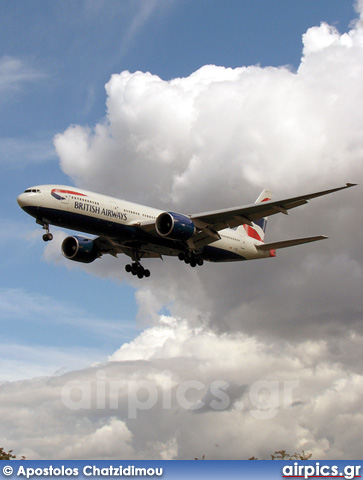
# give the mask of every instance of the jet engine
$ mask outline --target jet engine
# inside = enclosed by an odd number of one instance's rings
[[[94,261],[99,255],[98,250],[93,240],[82,236],[70,236],[65,238],[63,242],[61,247],[63,255],[68,259],[79,262],[84,263],[90,263]]]
[[[172,212],[163,212],[157,217],[155,226],[158,234],[163,237],[167,237],[176,240],[185,241],[192,237],[195,232],[195,226],[192,220],[188,217],[184,215]]]

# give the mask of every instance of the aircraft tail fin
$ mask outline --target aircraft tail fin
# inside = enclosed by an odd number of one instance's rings
[[[253,238],[260,241],[264,240],[266,230],[267,222],[267,216],[255,222],[251,222],[251,225],[245,224],[239,227],[238,227],[237,231],[239,234],[243,234]],[[270,190],[264,189],[258,197],[255,202],[256,204],[259,203],[271,200],[272,194]]]

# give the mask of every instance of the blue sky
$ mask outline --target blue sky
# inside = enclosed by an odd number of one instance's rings
[[[0,84],[0,142],[2,197],[2,272],[1,289],[3,297],[22,303],[25,297],[31,297],[28,311],[40,304],[45,310],[40,314],[30,312],[28,316],[2,308],[2,323],[12,327],[3,329],[3,337],[6,343],[35,347],[66,346],[96,349],[95,360],[102,358],[120,345],[120,340],[132,337],[140,327],[135,320],[137,309],[133,287],[110,280],[97,278],[77,269],[69,270],[46,262],[43,258],[42,232],[16,205],[16,195],[30,185],[46,183],[73,183],[62,171],[53,147],[53,137],[72,124],[93,125],[104,117],[106,96],[104,86],[112,74],[124,71],[148,71],[165,79],[187,76],[205,64],[213,64],[234,67],[246,65],[277,66],[289,64],[296,69],[299,63],[302,49],[301,35],[311,26],[318,25],[324,20],[345,32],[354,15],[352,2],[324,0],[303,2],[289,0],[276,2],[231,0],[222,2],[212,0],[184,1],[121,1],[31,2],[5,0],[2,4],[2,15],[0,21],[0,74],[3,78]],[[95,321],[126,325],[115,335],[102,334],[77,321],[78,317],[89,317]],[[19,293],[9,298],[9,290]]]
[[[144,261],[152,276],[140,282],[123,271],[128,258],[105,258],[84,266],[63,259],[59,245],[66,232],[53,227],[54,240],[45,245],[41,239],[43,231],[16,203],[17,195],[30,186],[50,183],[75,185],[157,207],[190,213],[250,203],[267,186],[279,196],[308,192],[353,182],[362,183],[363,77],[363,2],[334,0],[102,0],[50,1],[2,0],[0,22],[0,140],[1,196],[0,363],[0,417],[4,419],[0,436],[6,440],[4,447],[31,458],[192,458],[206,454],[207,458],[268,458],[274,447],[312,450],[315,458],[344,458],[361,455],[362,407],[362,352],[363,342],[361,290],[363,275],[361,256],[362,231],[361,186],[345,191],[269,221],[268,241],[326,233],[330,240],[283,251],[274,260],[230,265],[205,264],[202,269],[191,269],[174,259]],[[194,402],[210,401],[209,386],[217,381],[227,385],[230,402],[226,411],[191,413],[175,403],[170,407],[150,409],[135,419],[129,419],[130,392],[120,395],[120,411],[71,411],[60,404],[59,393],[73,381],[94,381],[105,375],[108,382],[126,378],[153,381],[160,390],[172,380],[175,388],[193,379],[206,386]],[[245,392],[259,381],[294,386],[293,406],[285,404],[262,424],[254,415],[258,409]]]

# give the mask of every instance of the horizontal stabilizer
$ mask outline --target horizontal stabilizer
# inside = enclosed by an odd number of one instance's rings
[[[256,245],[256,248],[263,251],[273,249],[279,249],[297,245],[308,243],[325,239],[329,238],[325,236],[315,236],[313,237],[308,237],[283,241],[270,243],[266,244]]]

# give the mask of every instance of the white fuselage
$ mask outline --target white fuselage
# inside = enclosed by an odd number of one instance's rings
[[[58,185],[40,185],[42,186],[31,187],[18,197],[18,203],[25,211],[37,219],[38,223],[45,225],[54,225],[95,235],[103,236],[115,239],[121,242],[145,242],[149,244],[149,250],[160,255],[177,255],[185,246],[181,246],[181,242],[159,236],[152,227],[159,215],[164,212],[161,210],[73,187]],[[258,250],[256,246],[264,243],[247,235],[243,227],[240,227],[236,230],[227,228],[219,231],[220,239],[215,241],[204,247],[200,254],[205,260],[214,261],[223,261],[244,260],[274,256],[271,252]],[[140,229],[140,225],[144,225],[150,223],[150,230]]]

